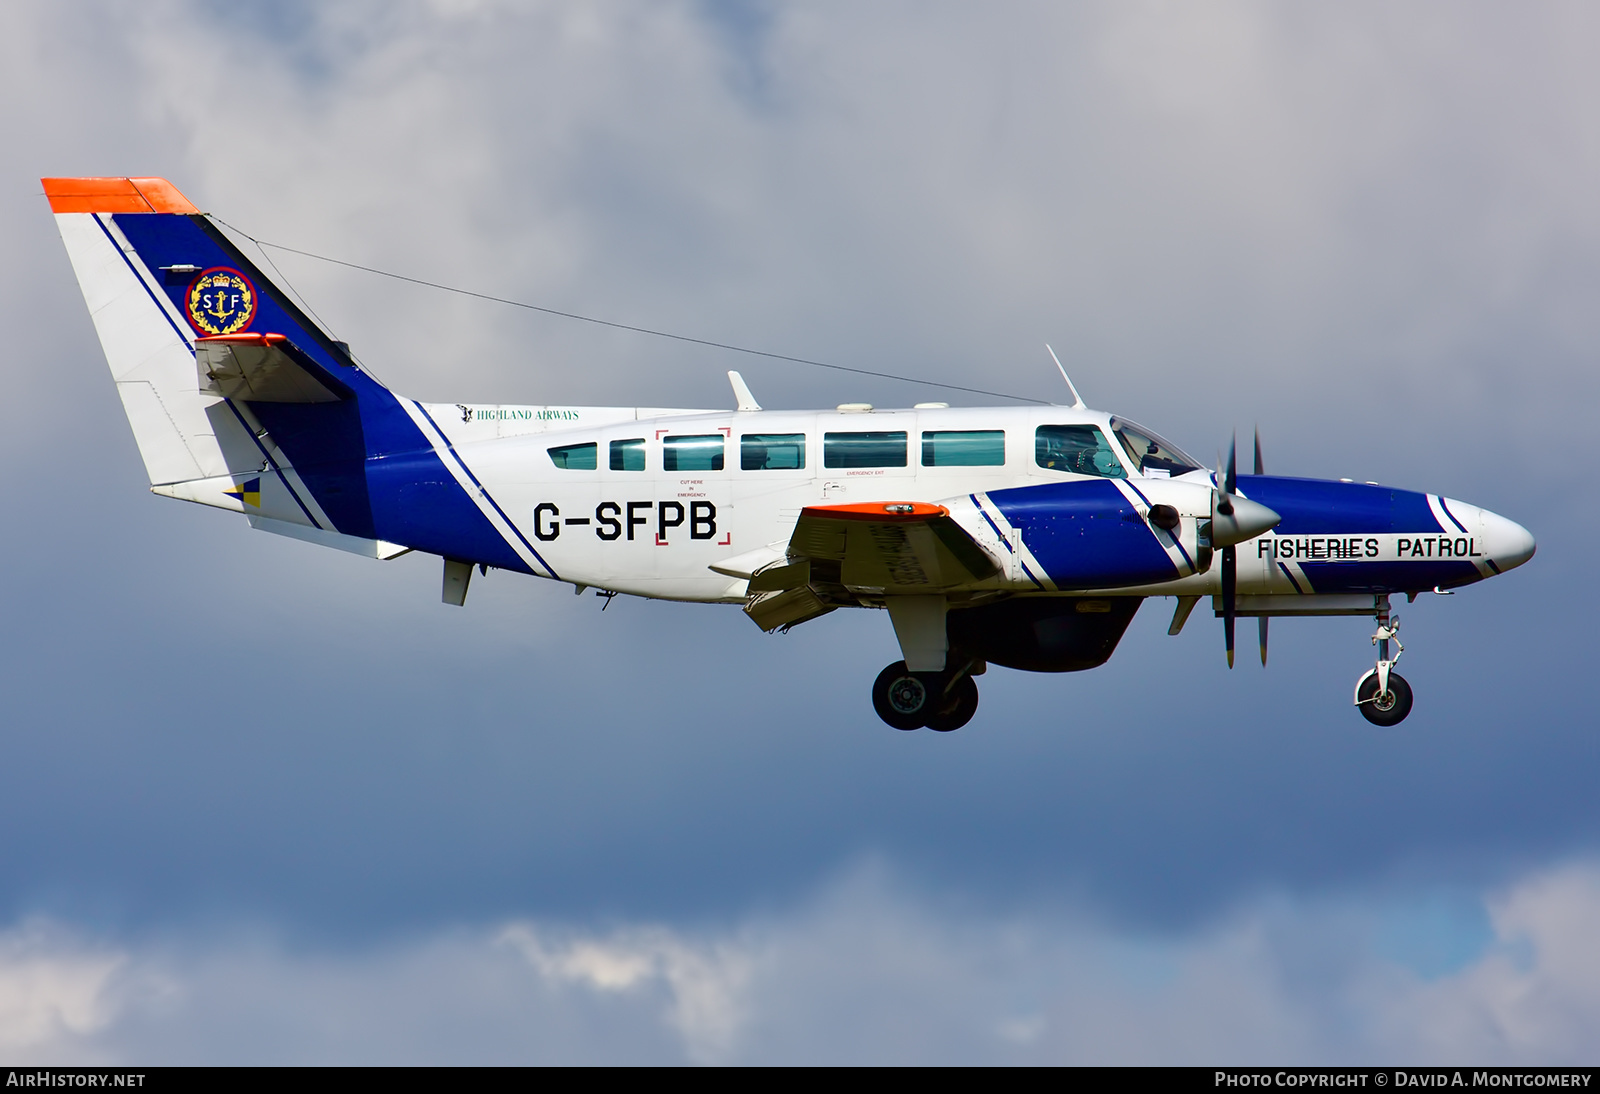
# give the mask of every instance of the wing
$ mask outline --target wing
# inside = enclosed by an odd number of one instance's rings
[[[945,507],[912,501],[807,507],[802,511],[790,539],[786,562],[761,569],[750,578],[747,612],[765,631],[791,626],[831,610],[837,603],[890,596],[935,594],[985,581],[999,573],[999,565],[953,520]]]

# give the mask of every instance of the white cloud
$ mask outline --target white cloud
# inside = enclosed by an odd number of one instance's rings
[[[1600,864],[1582,863],[1530,875],[1485,898],[1494,937],[1445,975],[1424,976],[1382,955],[1372,943],[1397,894],[1367,894],[1359,901],[1261,899],[1186,937],[1121,930],[1060,908],[1004,913],[963,906],[900,886],[879,868],[862,868],[799,906],[710,930],[627,923],[605,931],[531,919],[363,949],[328,950],[240,937],[158,944],[92,942],[63,928],[28,924],[0,937],[0,1003],[6,1058],[164,1062],[517,1061],[1212,1063],[1225,1060],[1267,1063],[1551,1063],[1587,1059],[1600,1015],[1600,950],[1591,927],[1600,915]]]
[[[113,949],[85,944],[43,922],[33,922],[0,936],[0,1052],[24,1051],[65,1038],[77,1038],[95,1035],[114,1018],[112,979],[126,957]]]
[[[543,976],[554,982],[582,984],[603,992],[636,991],[659,982],[669,990],[672,1002],[666,1013],[668,1022],[682,1035],[691,1059],[712,1063],[732,1052],[743,1015],[743,996],[752,975],[753,956],[738,942],[719,941],[697,945],[664,928],[623,931],[607,937],[552,938],[533,923],[519,923],[506,928],[500,939],[518,949]]]
[[[1398,1039],[1411,1042],[1435,1057],[1473,1045],[1486,1054],[1522,1062],[1591,1058],[1594,1032],[1600,1025],[1600,939],[1594,928],[1600,914],[1600,869],[1568,869],[1530,879],[1494,897],[1489,904],[1499,946],[1458,974],[1414,989],[1410,1008],[1391,1012]],[[1575,1050],[1587,1041],[1592,1045],[1586,1057]]]

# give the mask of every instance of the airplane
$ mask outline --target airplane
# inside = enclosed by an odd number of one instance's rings
[[[383,560],[418,551],[443,559],[442,602],[463,606],[473,571],[497,568],[571,584],[578,593],[738,605],[763,632],[786,631],[842,607],[886,609],[904,659],[884,668],[870,691],[875,712],[894,729],[958,730],[976,713],[979,677],[991,664],[1035,673],[1090,670],[1109,659],[1145,598],[1176,597],[1169,633],[1177,635],[1202,597],[1210,597],[1232,668],[1236,619],[1255,618],[1264,666],[1270,617],[1374,616],[1377,659],[1358,679],[1352,702],[1371,724],[1393,727],[1411,712],[1414,693],[1395,667],[1402,651],[1391,597],[1450,592],[1522,565],[1535,553],[1534,536],[1508,518],[1450,498],[1370,483],[1266,476],[1257,433],[1252,474],[1238,474],[1235,447],[1216,471],[1132,420],[1088,408],[1063,370],[1071,405],[955,408],[939,401],[891,410],[854,402],[819,411],[764,411],[738,373],[729,372],[736,410],[423,403],[388,391],[164,178],[46,178],[43,186],[110,366],[154,493],[243,514],[251,527]]]

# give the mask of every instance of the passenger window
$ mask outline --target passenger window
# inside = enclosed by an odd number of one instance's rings
[[[612,440],[609,445],[609,468],[614,471],[642,471],[646,469],[645,454],[645,438],[633,438],[622,440]]]
[[[824,434],[824,467],[833,468],[907,467],[908,435],[905,431],[883,432],[829,432]]]
[[[801,433],[791,434],[741,435],[741,470],[805,469],[805,435]]]
[[[999,430],[980,431],[924,431],[922,435],[922,467],[961,466],[1003,466],[1005,461],[1004,432]]]
[[[667,471],[721,471],[724,467],[724,438],[721,434],[669,436],[663,441],[663,468]]]
[[[1036,462],[1041,467],[1057,471],[1111,478],[1126,478],[1126,471],[1101,430],[1092,425],[1047,425],[1038,427],[1036,434]]]
[[[548,454],[557,468],[579,470],[596,470],[598,443],[591,443],[548,448]]]

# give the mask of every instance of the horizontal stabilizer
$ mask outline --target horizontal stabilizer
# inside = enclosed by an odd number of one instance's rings
[[[348,391],[282,335],[283,334],[236,334],[197,338],[194,344],[201,393],[245,401],[275,403],[331,403],[347,397]]]
[[[364,557],[386,560],[408,553],[411,549],[406,546],[376,539],[346,535],[330,530],[250,514],[247,519],[252,528],[326,547],[330,547]]]
[[[781,543],[775,543],[740,555],[711,564],[708,568],[717,573],[733,577],[749,579],[758,572],[788,560]]]

